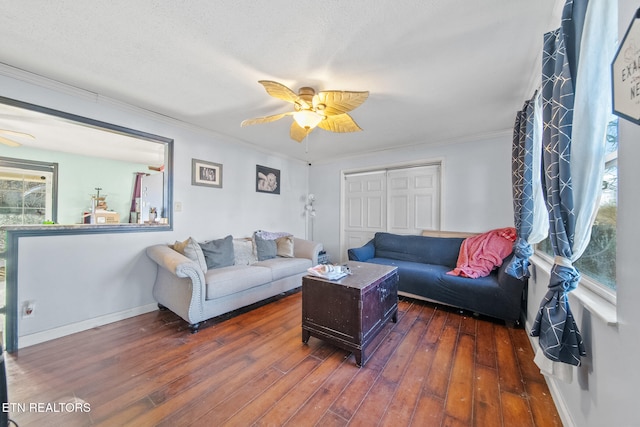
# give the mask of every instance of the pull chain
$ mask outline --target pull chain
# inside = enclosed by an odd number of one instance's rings
[[[310,132],[308,131],[305,136],[305,154],[308,154],[308,136]]]

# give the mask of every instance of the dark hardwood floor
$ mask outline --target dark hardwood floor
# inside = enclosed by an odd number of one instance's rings
[[[185,323],[170,312],[154,312],[20,350],[7,356],[8,385],[10,417],[21,426],[218,426],[222,425],[317,426],[557,426],[562,425],[545,383],[533,361],[533,353],[524,329],[509,329],[500,323],[478,318],[424,302],[400,300],[398,323],[389,323],[377,339],[376,350],[363,368],[356,368],[354,356],[312,337],[307,346],[301,343],[301,293],[295,293],[227,320],[209,321],[198,334],[190,334]]]

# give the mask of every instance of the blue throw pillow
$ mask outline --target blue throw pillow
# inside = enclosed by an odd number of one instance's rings
[[[200,244],[208,268],[211,269],[224,267],[234,265],[233,237],[229,235],[222,239],[208,241]]]
[[[261,238],[258,234],[254,234],[254,237],[256,245],[256,249],[258,261],[261,261],[269,259],[276,258],[277,254],[277,244],[275,240],[269,240]]]

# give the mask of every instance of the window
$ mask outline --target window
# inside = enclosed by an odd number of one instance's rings
[[[599,209],[591,233],[591,238],[587,248],[581,257],[574,265],[586,280],[587,285],[600,294],[613,295],[616,290],[616,235],[617,213],[617,186],[618,120],[613,116],[607,128],[606,143],[605,172],[604,170],[602,193]],[[537,249],[553,257],[553,251],[548,238],[538,244]]]
[[[144,132],[0,96],[0,115],[9,117],[15,130],[23,131],[33,135],[35,139],[23,139],[18,147],[9,147],[0,143],[0,157],[17,157],[26,162],[38,162],[57,163],[64,173],[59,183],[60,197],[55,217],[46,212],[40,217],[28,214],[23,220],[39,222],[50,220],[60,225],[76,225],[83,222],[84,214],[90,207],[97,188],[105,189],[100,194],[108,197],[108,208],[120,215],[119,223],[128,223],[131,217],[130,212],[132,194],[136,173],[152,170],[162,175],[163,184],[157,208],[160,217],[168,219],[151,227],[140,223],[125,227],[112,223],[100,224],[104,227],[100,232],[112,232],[165,231],[172,228],[172,172],[173,140]],[[15,208],[15,195],[11,195],[2,206]],[[93,233],[93,228],[74,228],[74,234]],[[25,200],[27,206],[38,197],[31,192]],[[52,227],[48,232],[68,230]]]
[[[56,221],[57,209],[57,164],[29,160],[0,157],[0,226],[9,225],[40,224],[46,221]],[[5,250],[5,233],[0,233],[0,250]]]

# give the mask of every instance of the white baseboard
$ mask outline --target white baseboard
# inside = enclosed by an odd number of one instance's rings
[[[28,335],[18,337],[18,349],[23,348],[62,337],[108,324],[153,311],[158,309],[157,303],[154,303],[98,317],[75,323],[52,329]]]

